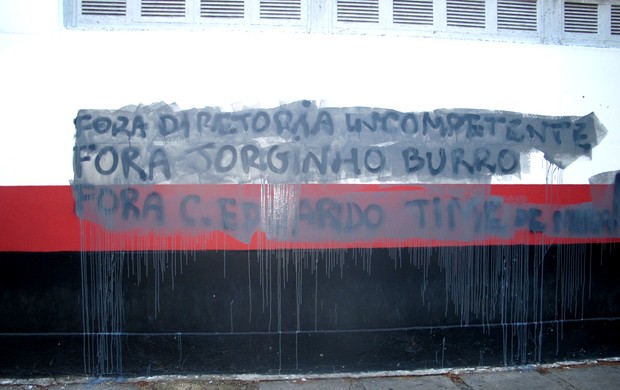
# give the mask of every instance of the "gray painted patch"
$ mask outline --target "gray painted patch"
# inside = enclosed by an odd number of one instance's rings
[[[309,101],[300,101],[269,109],[249,109],[227,113],[212,107],[184,110],[165,104],[121,108],[117,110],[80,110],[76,118],[76,144],[74,150],[74,170],[76,183],[107,184],[175,183],[180,184],[215,183],[298,183],[443,182],[488,183],[492,176],[520,175],[523,157],[533,150],[540,150],[549,162],[564,168],[581,156],[591,156],[591,151],[607,133],[595,115],[554,117],[509,112],[466,109],[444,109],[427,112],[401,112],[389,109],[360,107],[322,108]]]
[[[620,169],[615,171],[611,171],[605,172],[600,173],[589,178],[589,183],[592,184],[613,184],[615,180],[616,176],[616,175],[620,173]]]

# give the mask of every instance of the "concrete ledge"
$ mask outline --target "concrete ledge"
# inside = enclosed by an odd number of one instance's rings
[[[615,388],[620,382],[620,357],[596,360],[510,367],[492,367],[453,369],[378,372],[312,375],[234,375],[230,376],[208,375],[139,377],[130,379],[120,378],[66,377],[28,379],[0,379],[0,389],[34,389],[43,388],[51,390],[92,388],[97,389],[139,389],[160,390],[215,389],[221,390],[240,389],[275,390],[293,388],[306,390],[313,389],[393,389],[487,389],[502,388],[535,390],[540,389],[594,389]]]

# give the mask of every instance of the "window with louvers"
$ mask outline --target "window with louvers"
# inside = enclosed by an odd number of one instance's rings
[[[337,18],[338,22],[372,23],[379,23],[379,0],[337,0]]]
[[[244,0],[200,0],[200,16],[203,18],[243,18],[245,13]]]
[[[537,31],[538,22],[537,5],[537,0],[498,0],[497,7],[497,26],[499,30],[532,31]]]
[[[394,0],[392,6],[393,18],[393,22],[397,24],[410,25],[433,25],[434,21],[433,14],[433,0]]]
[[[611,34],[620,36],[620,5],[612,5],[611,8]]]
[[[454,27],[481,28],[485,28],[485,0],[447,0],[447,25]]]
[[[146,17],[185,17],[185,0],[142,0],[141,5],[141,16]]]
[[[98,16],[125,16],[127,8],[126,1],[124,0],[90,0],[92,1],[83,0],[81,3],[81,15]]]
[[[207,30],[211,25],[231,29],[245,29],[268,28],[280,25],[306,32],[315,30],[334,33],[349,32],[388,32],[392,30],[397,34],[463,38],[463,34],[472,39],[503,39],[511,41],[523,39],[529,42],[560,42],[555,37],[562,37],[560,41],[572,44],[587,44],[620,46],[620,0],[371,0],[332,0],[326,3],[320,0],[64,0],[73,6],[67,23],[68,27],[88,28],[93,27],[115,28],[149,26],[164,22],[168,25],[186,26],[191,23]],[[324,9],[327,3],[333,8]]]
[[[564,31],[572,33],[581,33],[596,34],[598,31],[598,4],[592,3],[564,2]]]
[[[286,20],[301,20],[301,0],[260,0],[260,19]]]

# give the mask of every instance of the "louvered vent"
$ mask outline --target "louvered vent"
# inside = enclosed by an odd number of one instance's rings
[[[379,19],[379,7],[378,0],[337,0],[337,20],[340,22],[347,22],[378,23]]]
[[[611,8],[611,34],[614,35],[620,35],[620,5],[612,5]]]
[[[497,7],[498,14],[497,19],[498,25],[498,29],[503,30],[536,31],[537,29],[537,0],[498,0]]]
[[[260,15],[261,19],[291,20],[299,20],[301,17],[301,0],[260,0]]]
[[[244,0],[201,0],[201,17],[206,18],[244,18]]]
[[[141,5],[141,15],[145,17],[185,17],[185,0],[142,0]]]
[[[126,0],[83,0],[81,3],[81,11],[82,15],[110,16],[126,16]]]
[[[485,0],[447,0],[447,26],[477,28],[485,28]]]
[[[564,5],[564,32],[581,33],[587,33],[596,34],[598,29],[598,4],[565,2]]]
[[[393,22],[398,24],[419,25],[433,25],[433,0],[393,0]]]

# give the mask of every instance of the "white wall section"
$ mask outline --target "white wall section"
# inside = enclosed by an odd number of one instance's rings
[[[309,99],[322,106],[344,107],[361,106],[388,108],[404,111],[421,111],[442,108],[463,108],[512,111],[541,115],[582,116],[594,111],[609,133],[593,151],[593,160],[581,158],[566,169],[563,175],[563,183],[587,184],[589,176],[620,168],[620,49],[389,36],[287,33],[272,29],[261,32],[162,30],[141,31],[67,30],[62,27],[62,2],[5,0],[0,5],[0,104],[3,116],[0,149],[0,185],[66,185],[73,176],[72,159],[75,132],[73,121],[79,109],[117,109],[127,105],[148,104],[159,102],[176,103],[183,109],[215,106],[233,110],[246,106],[270,108],[286,102]],[[547,170],[542,157],[533,155],[530,162],[530,174],[522,174],[519,183],[546,183]]]

